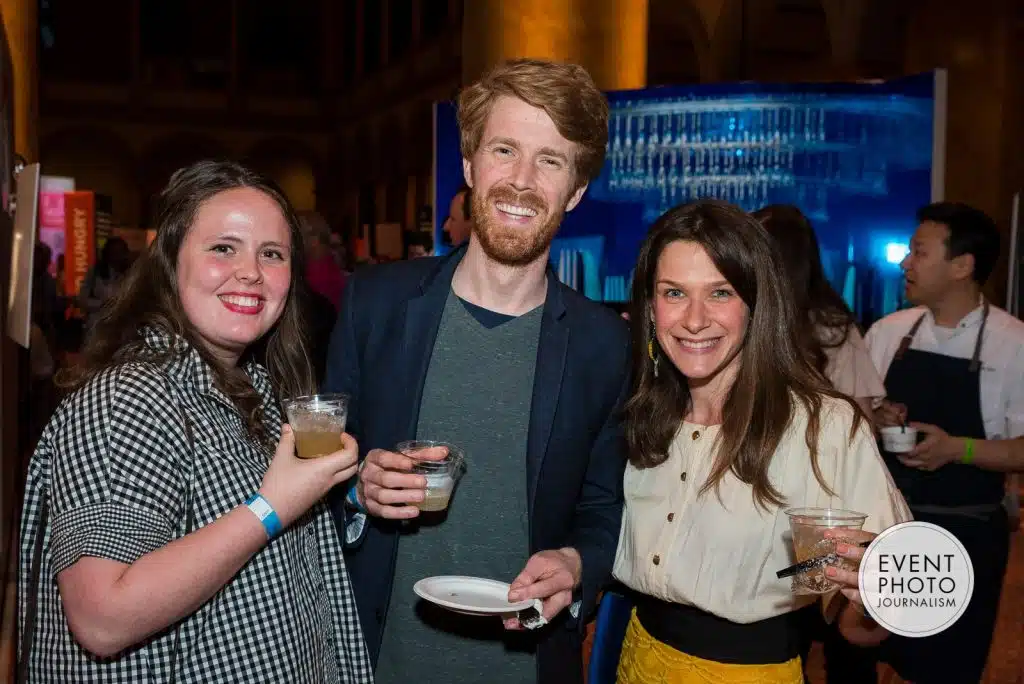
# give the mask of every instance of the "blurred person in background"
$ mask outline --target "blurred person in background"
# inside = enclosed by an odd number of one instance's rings
[[[811,355],[814,367],[826,376],[836,390],[854,399],[869,417],[873,414],[875,402],[885,396],[885,389],[881,378],[871,359],[853,313],[825,277],[818,241],[810,220],[794,205],[769,205],[752,214],[765,228],[778,246],[785,274],[789,281],[796,305],[801,339]]]
[[[90,268],[82,282],[77,301],[86,318],[87,325],[91,325],[96,315],[108,300],[116,294],[133,260],[131,252],[126,242],[121,237],[111,236],[105,242],[95,265]]]
[[[62,299],[66,297],[65,278],[65,255],[62,253],[57,256],[56,262],[55,275],[57,294],[58,298]]]
[[[341,298],[348,275],[344,271],[339,259],[339,244],[335,244],[335,236],[322,215],[314,211],[307,211],[297,213],[302,226],[306,257],[306,276],[301,288],[299,300],[303,309],[307,328],[307,342],[317,387],[324,377],[331,333],[336,322]]]
[[[300,225],[283,194],[267,180],[231,162],[200,162],[175,173],[159,198],[156,238],[97,317],[80,362],[64,380],[71,392],[51,419],[30,462],[21,526],[21,559],[18,579],[19,631],[28,637],[19,659],[30,681],[104,681],[216,682],[241,681],[369,683],[373,678],[340,546],[324,494],[354,474],[359,446],[349,435],[339,435],[337,452],[315,459],[298,459],[290,427],[282,423],[279,399],[314,391],[297,294],[304,270]]]
[[[33,271],[32,319],[50,339],[58,323],[63,317],[58,296],[58,288],[56,279],[51,275],[49,270],[52,259],[52,250],[49,245],[40,242],[35,245]]]
[[[875,323],[864,336],[874,363],[884,378],[886,397],[876,411],[876,423],[881,426],[907,425],[918,430],[918,445],[908,453],[884,453],[886,462],[917,520],[934,524],[952,533],[966,548],[974,568],[974,593],[962,616],[946,630],[925,638],[894,637],[880,652],[902,677],[917,684],[977,684],[983,677],[997,619],[1010,546],[1011,516],[1019,515],[1019,499],[1006,486],[1007,474],[1024,470],[1024,322],[989,302],[982,292],[1000,257],[1000,235],[996,223],[981,210],[961,203],[941,202],[921,207],[908,254],[903,262],[906,299],[916,306],[891,314]],[[875,659],[857,650],[832,663],[840,654],[829,654],[829,682],[874,683]]]
[[[309,211],[300,213],[306,246],[306,281],[312,291],[326,298],[337,312],[339,307],[347,276],[338,261],[335,251],[331,243],[331,232],[326,221],[318,212]]]
[[[412,259],[425,257],[433,255],[433,241],[429,233],[422,231],[409,231],[406,235],[406,259]]]
[[[339,232],[332,230],[329,236],[329,242],[330,248],[338,265],[346,275],[350,274],[352,269],[350,255],[343,237]]]
[[[334,304],[325,296],[311,289],[307,283],[301,289],[300,300],[303,308],[307,329],[307,340],[308,348],[317,386],[322,382],[325,373],[331,335],[337,320],[338,312]]]
[[[55,395],[52,379],[56,369],[57,337],[63,317],[59,307],[56,281],[49,271],[52,258],[52,250],[46,243],[35,244],[33,269],[30,340],[30,398],[28,419],[30,439],[34,444],[53,411]]]
[[[451,200],[449,207],[449,214],[443,225],[443,231],[451,248],[456,248],[468,241],[472,232],[472,192],[470,187],[464,184]]]
[[[884,385],[869,354],[853,313],[825,277],[818,241],[811,223],[798,207],[791,205],[770,205],[756,211],[752,214],[769,233],[777,246],[796,308],[799,325],[799,339],[809,354],[814,368],[825,376],[836,390],[855,400],[869,419],[873,415],[874,403],[885,396]],[[827,644],[838,641],[837,649],[849,648],[842,636],[823,620],[817,606],[809,606],[802,614],[805,641],[801,655],[805,664],[813,642],[817,640]]]

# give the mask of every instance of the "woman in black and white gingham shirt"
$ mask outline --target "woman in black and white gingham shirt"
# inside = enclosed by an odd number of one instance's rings
[[[290,255],[302,253],[293,215],[282,195],[255,175],[233,164],[206,162],[178,171],[165,192],[157,239],[125,282],[125,289],[101,317],[85,351],[85,373],[50,422],[31,461],[22,523],[19,603],[22,632],[30,626],[28,652],[20,653],[30,681],[185,682],[373,682],[338,536],[322,495],[353,473],[356,445],[348,436],[337,453],[307,461],[296,458],[290,430],[283,434],[276,392],[299,389],[310,374],[300,338],[295,283],[302,272]],[[255,513],[264,502],[275,510],[284,529],[276,534]],[[264,343],[266,364],[257,362],[252,343]],[[38,588],[33,592],[33,564],[38,560]],[[263,495],[252,507],[245,504],[256,494]]]

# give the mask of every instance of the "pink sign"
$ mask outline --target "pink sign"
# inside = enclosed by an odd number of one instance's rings
[[[65,195],[64,191],[56,192],[45,192],[40,192],[39,235],[39,240],[51,247],[51,262],[50,269],[51,275],[56,275],[56,266],[58,258],[65,252]]]
[[[40,192],[40,226],[46,228],[64,228],[64,218],[65,196],[65,192]]]

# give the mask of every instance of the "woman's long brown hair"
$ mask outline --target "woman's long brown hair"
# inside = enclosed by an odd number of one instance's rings
[[[753,212],[752,216],[762,224],[774,241],[782,259],[783,273],[789,278],[795,300],[798,321],[803,327],[801,338],[816,368],[824,373],[828,360],[827,349],[839,347],[846,343],[851,329],[857,324],[856,317],[826,278],[821,259],[819,244],[810,221],[797,206],[790,205],[770,205]]]
[[[701,492],[717,487],[729,471],[751,487],[757,505],[785,505],[782,496],[769,479],[769,466],[800,402],[810,416],[805,437],[815,478],[829,491],[818,463],[818,441],[824,396],[847,401],[857,416],[852,430],[856,430],[862,415],[855,402],[833,390],[825,377],[811,363],[800,345],[794,298],[782,273],[781,258],[769,235],[757,221],[737,207],[715,200],[702,200],[671,209],[654,223],[640,251],[632,289],[631,307],[634,341],[634,390],[627,406],[627,436],[630,462],[637,468],[657,467],[667,459],[669,447],[691,405],[687,380],[671,363],[652,335],[651,305],[658,262],[667,246],[679,240],[699,244],[750,310],[737,377],[726,399],[714,466]],[[647,347],[651,341],[660,365],[657,378]]]
[[[201,161],[176,172],[159,196],[156,217],[157,234],[153,242],[130,269],[118,291],[96,317],[83,349],[80,363],[61,374],[58,382],[67,389],[77,389],[107,368],[135,361],[163,363],[179,352],[174,345],[167,352],[155,352],[144,344],[144,330],[148,327],[185,338],[211,368],[216,386],[233,402],[243,416],[250,436],[267,445],[260,398],[243,367],[248,360],[257,360],[266,366],[278,396],[291,396],[311,393],[315,384],[304,333],[305,327],[299,302],[304,280],[304,254],[299,222],[288,200],[273,182],[234,162]],[[184,312],[177,288],[177,256],[201,206],[216,194],[238,188],[252,188],[265,194],[277,203],[289,226],[291,243],[291,284],[281,317],[268,333],[245,351],[237,366],[228,369],[217,363]]]

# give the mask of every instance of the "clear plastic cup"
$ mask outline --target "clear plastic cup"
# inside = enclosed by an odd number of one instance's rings
[[[447,442],[428,440],[414,440],[398,443],[396,451],[413,459],[415,464],[411,472],[423,475],[427,481],[425,500],[415,506],[422,512],[435,512],[447,510],[456,483],[461,478],[464,462],[464,453],[456,446]],[[448,452],[443,460],[426,460],[417,458],[417,453],[437,447],[447,448]]]
[[[825,530],[843,528],[861,530],[868,515],[853,511],[829,508],[792,508],[785,511],[789,519],[795,556],[797,564],[814,558],[829,557],[828,562],[818,564],[802,573],[793,576],[793,591],[799,594],[824,594],[838,587],[825,574],[826,566],[831,565],[851,570],[856,568],[849,561],[835,555],[836,544],[844,541],[853,544],[857,543],[854,539],[834,538],[824,538]]]
[[[347,422],[348,396],[343,394],[317,394],[286,399],[282,402],[295,437],[297,455],[301,458],[314,458],[332,453],[341,448],[341,435],[345,430]]]

